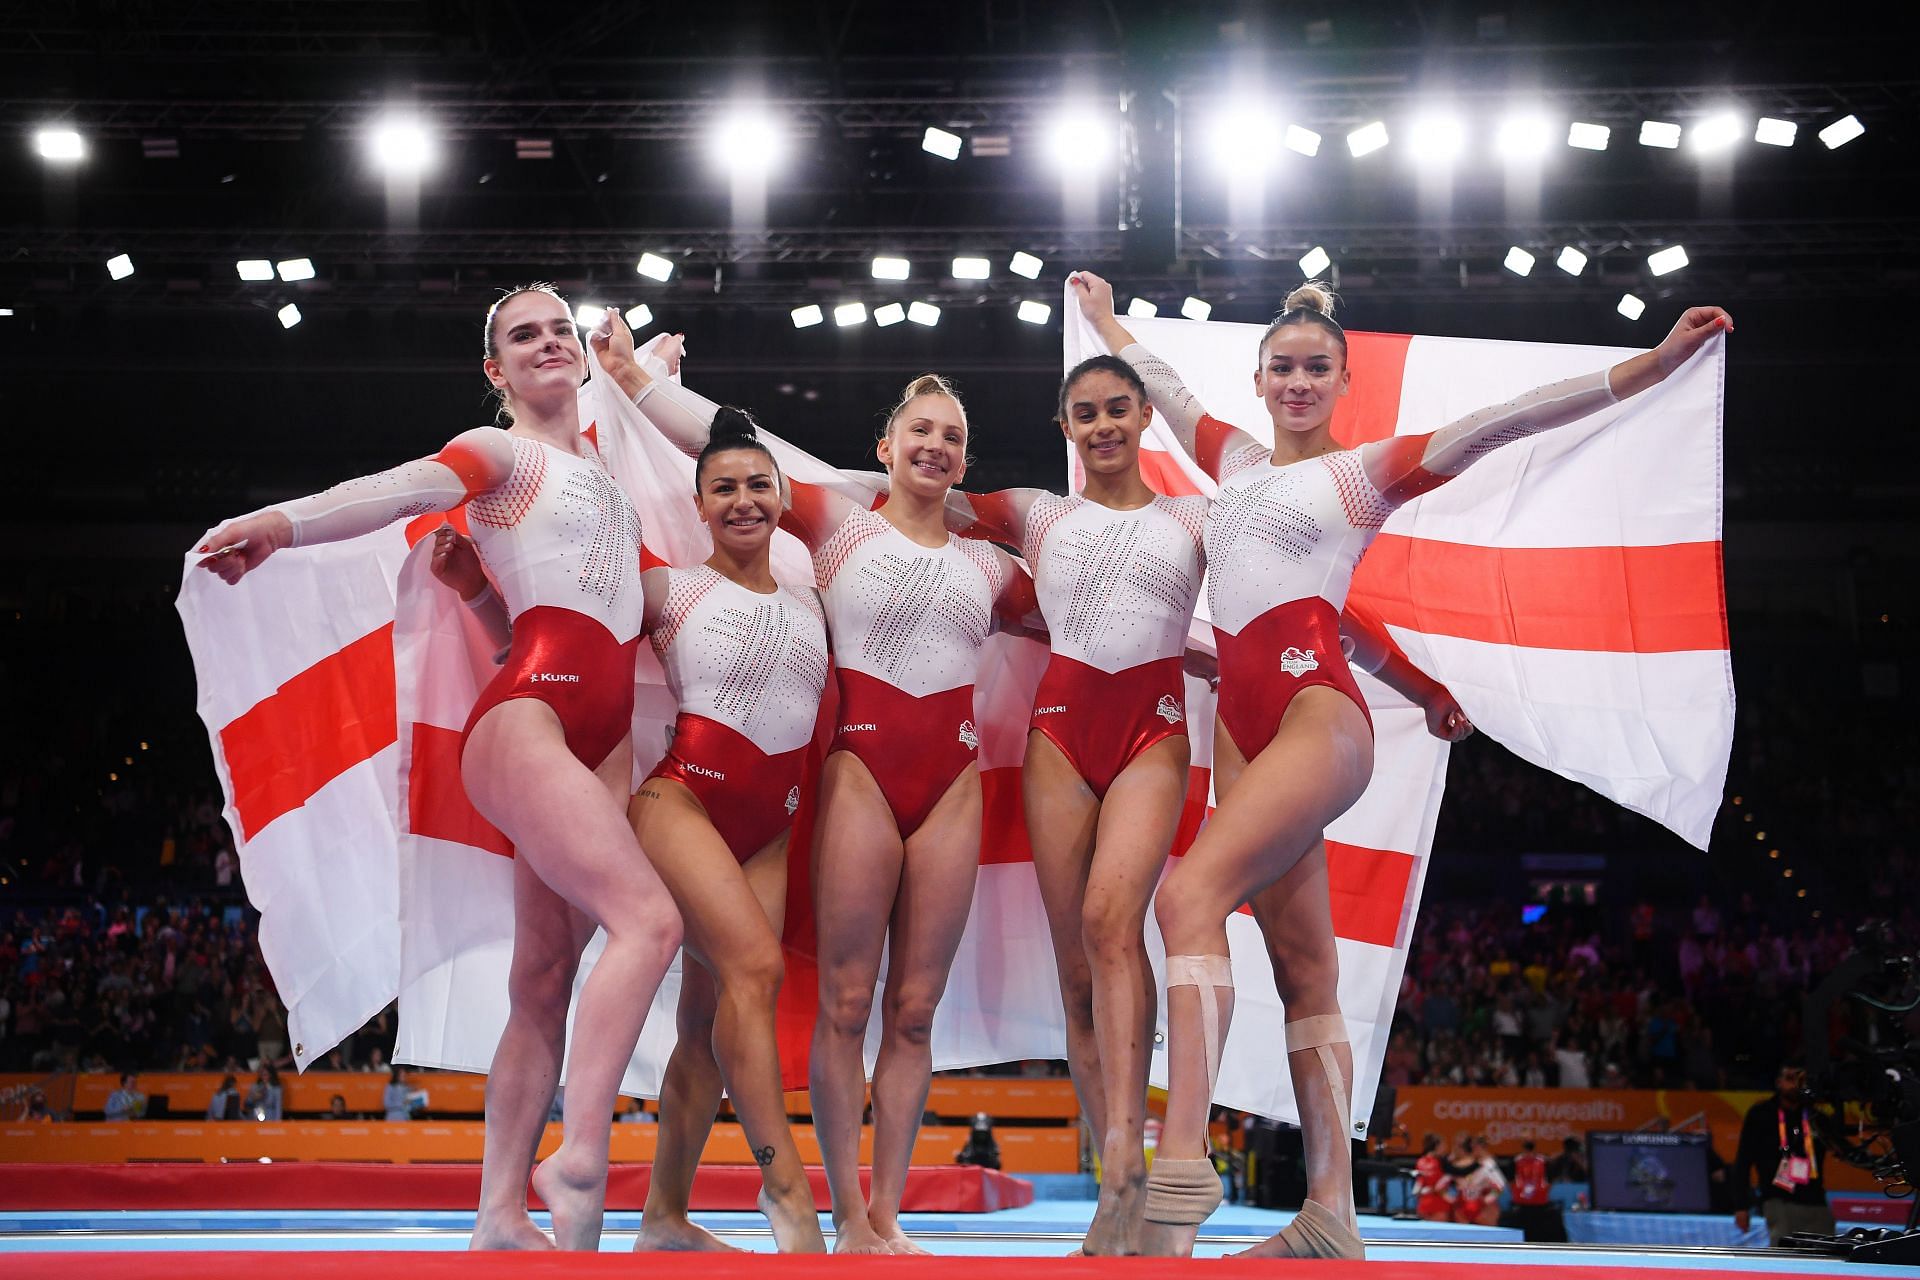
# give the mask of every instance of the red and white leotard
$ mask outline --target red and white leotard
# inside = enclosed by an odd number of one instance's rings
[[[1207,516],[1208,603],[1219,655],[1219,717],[1238,748],[1249,760],[1271,741],[1291,700],[1304,687],[1323,684],[1343,691],[1365,713],[1365,704],[1341,650],[1339,617],[1357,563],[1389,515],[1403,503],[1437,486],[1499,446],[1585,417],[1615,402],[1605,370],[1536,389],[1501,405],[1481,410],[1430,434],[1401,436],[1276,466],[1270,450],[1248,434],[1206,415],[1172,369],[1137,343],[1119,353],[1142,377],[1154,407],[1219,487]]]
[[[986,543],[952,537],[934,548],[914,542],[884,517],[823,486],[789,480],[792,502],[781,523],[809,546],[833,641],[840,697],[837,729],[830,750],[851,752],[868,768],[890,808],[902,839],[914,833],[957,777],[977,759],[978,735],[973,719],[973,689],[982,645],[993,628],[995,613],[1021,618],[1031,610],[1026,574],[1006,553]],[[682,386],[656,379],[639,400],[644,413],[673,443],[690,452],[704,446],[717,405]]]
[[[966,533],[1015,543],[1032,568],[1037,598],[1051,638],[1051,659],[1036,694],[1031,726],[1060,750],[1098,797],[1133,759],[1162,739],[1186,735],[1183,656],[1205,565],[1202,537],[1205,498],[1159,496],[1133,511],[1111,508],[1078,496],[1062,496],[1039,489],[965,496],[977,518]]]
[[[666,567],[647,570],[648,586],[664,598],[648,633],[679,710],[669,751],[650,776],[678,780],[692,792],[736,857],[744,862],[785,830],[798,806],[806,749],[812,737],[829,665],[826,628],[816,594],[783,587],[767,595],[752,591],[703,564],[689,569]]]
[[[553,708],[575,757],[596,768],[630,731],[634,656],[644,612],[639,563],[640,519],[601,461],[591,431],[579,435],[580,454],[489,427],[459,436],[432,458],[420,459],[279,507],[294,526],[294,545],[356,536],[408,517],[465,505],[481,561],[500,590],[513,626],[513,642],[505,664],[481,694],[466,724],[467,733],[491,707],[515,698],[533,698]]]

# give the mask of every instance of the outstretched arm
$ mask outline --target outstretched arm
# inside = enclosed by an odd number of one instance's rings
[[[457,437],[433,457],[408,462],[384,472],[344,482],[320,494],[299,499],[229,523],[216,530],[197,550],[207,555],[198,563],[232,584],[280,549],[350,538],[369,533],[402,518],[450,509],[504,482],[513,471],[513,449],[506,433],[495,428],[476,428]]]
[[[1144,382],[1151,404],[1184,449],[1207,474],[1218,481],[1223,460],[1246,447],[1261,447],[1256,437],[1210,416],[1173,368],[1136,341],[1114,314],[1112,285],[1090,272],[1078,271],[1068,278],[1083,315],[1093,324],[1107,348],[1130,365]]]
[[[1390,503],[1396,506],[1449,480],[1483,457],[1508,443],[1578,421],[1657,384],[1690,358],[1712,334],[1733,329],[1730,315],[1715,306],[1689,309],[1659,346],[1604,370],[1540,387],[1502,404],[1482,409],[1432,433],[1396,437],[1367,444],[1359,451],[1369,477]]]

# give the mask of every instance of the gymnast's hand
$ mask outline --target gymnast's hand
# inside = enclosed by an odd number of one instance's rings
[[[293,527],[288,517],[277,511],[266,511],[231,522],[219,528],[195,550],[204,556],[197,565],[214,573],[231,585],[256,568],[272,553],[293,543]]]
[[[1713,334],[1733,331],[1733,321],[1726,311],[1718,307],[1705,306],[1688,309],[1680,318],[1668,335],[1655,350],[1662,378],[1684,364]]]
[[[455,530],[451,525],[442,523],[436,531],[430,562],[431,571],[437,579],[457,592],[464,601],[471,601],[481,595],[489,585],[473,541]]]
[[[1115,315],[1113,286],[1101,277],[1091,272],[1080,270],[1069,275],[1068,282],[1083,315],[1096,324]]]
[[[1450,692],[1443,686],[1435,684],[1423,706],[1429,732],[1434,736],[1450,743],[1462,742],[1476,730]]]

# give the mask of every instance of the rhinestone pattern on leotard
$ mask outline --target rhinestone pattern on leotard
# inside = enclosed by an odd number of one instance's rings
[[[1145,508],[1120,512],[1079,497],[1049,497],[1038,500],[1029,512],[1025,552],[1036,573],[1035,585],[1055,652],[1111,673],[1182,653],[1199,588],[1204,560],[1198,535],[1204,499],[1158,497]]]
[[[812,593],[784,588],[770,596],[752,592],[704,565],[689,570],[669,569],[667,598],[650,638],[681,711],[726,723],[769,754],[778,754],[804,743],[811,735],[828,668],[824,620]]]

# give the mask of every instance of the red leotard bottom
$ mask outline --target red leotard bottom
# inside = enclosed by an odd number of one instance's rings
[[[1235,636],[1215,628],[1220,677],[1217,715],[1245,759],[1252,760],[1274,737],[1290,702],[1305,687],[1320,685],[1336,689],[1348,696],[1372,725],[1365,701],[1346,661],[1340,641],[1338,613],[1324,597],[1310,597],[1276,607],[1252,621]]]
[[[1186,736],[1182,658],[1175,657],[1144,663],[1113,674],[1055,653],[1051,658],[1036,693],[1031,729],[1040,732],[1058,748],[1098,797],[1104,798],[1114,779],[1140,754],[1167,737]]]
[[[601,622],[575,611],[554,606],[535,606],[514,618],[512,644],[505,664],[482,691],[465,724],[462,743],[485,713],[505,701],[527,697],[548,704],[560,721],[568,748],[589,769],[597,768],[630,731],[634,697],[634,667],[638,636],[622,645]]]
[[[839,723],[828,752],[850,751],[872,774],[892,812],[902,840],[914,834],[957,777],[977,758],[978,736],[973,720],[973,687],[968,685],[917,698],[877,678],[844,668],[839,670]]]
[[[740,732],[720,722],[683,712],[677,718],[671,747],[648,777],[674,780],[685,786],[703,806],[713,826],[738,861],[744,863],[788,828],[799,801],[806,746],[770,757]]]

